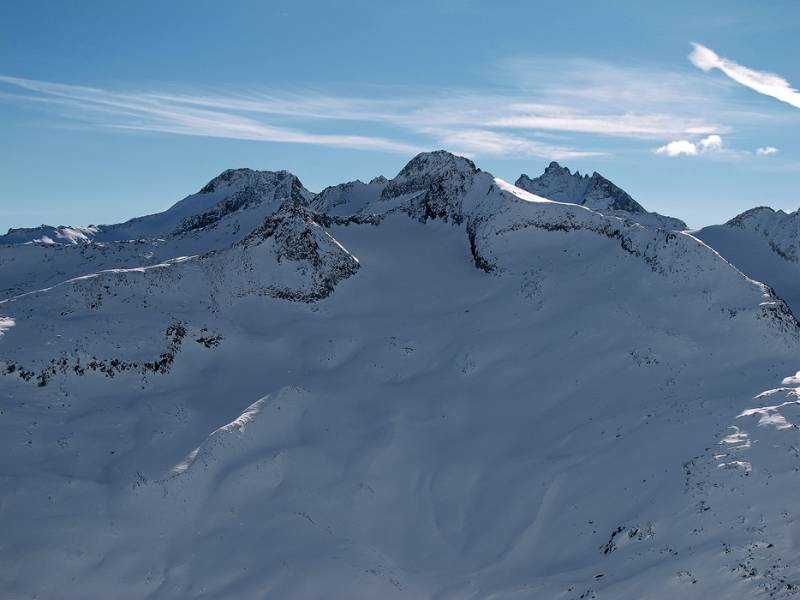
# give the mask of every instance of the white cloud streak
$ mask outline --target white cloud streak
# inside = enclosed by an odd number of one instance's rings
[[[158,92],[114,92],[102,89],[4,76],[0,76],[0,83],[28,91],[26,95],[0,94],[0,100],[53,106],[66,116],[80,119],[96,125],[119,130],[142,131],[244,140],[308,144],[405,153],[414,153],[444,145],[469,155],[512,156],[535,156],[561,158],[599,155],[598,151],[583,151],[564,145],[547,143],[480,127],[488,114],[495,114],[491,106],[505,104],[495,98],[472,98],[456,107],[450,104],[454,101],[414,100],[388,101],[318,95],[274,97],[170,94]],[[375,123],[401,130],[405,137],[414,137],[413,141],[396,140],[387,137],[313,132],[286,125],[299,120],[305,121],[306,127],[320,121],[340,122],[357,121]],[[466,108],[471,102],[476,107]]]
[[[488,122],[493,126],[539,130],[537,129],[596,134],[613,136],[648,139],[685,133],[700,134],[723,130],[720,126],[705,124],[697,120],[692,120],[666,115],[653,114],[641,115],[632,114],[587,116],[576,114],[565,114],[556,107],[545,107],[530,112],[522,108],[520,115],[503,118]]]
[[[558,160],[602,155],[602,152],[577,150],[566,147],[562,147],[504,133],[478,129],[445,129],[438,131],[431,128],[430,132],[447,148],[456,153],[470,157],[477,155],[501,156],[505,155],[528,156],[542,156]]]
[[[0,82],[41,94],[40,101],[53,103],[72,110],[72,114],[94,121],[100,116],[99,123],[112,128],[245,140],[311,144],[410,153],[418,152],[420,147],[379,137],[353,135],[315,134],[284,127],[275,126],[229,111],[201,109],[190,106],[191,102],[171,101],[155,94],[117,93],[95,88],[0,76]]]
[[[689,60],[697,67],[706,72],[717,69],[734,81],[759,93],[775,98],[796,108],[800,108],[800,91],[792,87],[788,81],[779,75],[763,71],[757,71],[741,65],[733,61],[719,56],[712,50],[700,44],[692,43],[693,49],[689,56]]]

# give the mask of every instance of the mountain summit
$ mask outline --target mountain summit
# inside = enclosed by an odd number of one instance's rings
[[[634,213],[645,213],[645,209],[626,192],[595,171],[592,175],[582,175],[577,171],[573,174],[568,167],[563,167],[553,160],[546,168],[543,174],[533,179],[523,173],[514,184],[532,193],[554,200],[578,204],[597,210],[616,210]]]
[[[537,195],[556,201],[578,204],[603,213],[630,219],[647,224],[656,225],[668,229],[685,230],[687,225],[681,220],[648,212],[626,192],[612,182],[596,172],[591,175],[582,175],[577,171],[573,174],[568,167],[563,167],[553,160],[546,168],[543,174],[533,179],[524,173],[515,181],[516,186]]]

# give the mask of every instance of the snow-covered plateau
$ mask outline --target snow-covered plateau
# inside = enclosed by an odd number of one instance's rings
[[[514,186],[445,151],[418,154],[395,177],[345,183],[313,194],[292,173],[230,169],[166,211],[113,226],[20,228],[0,237],[0,592],[2,598],[558,599],[800,598],[800,327],[790,307],[798,307],[798,216],[761,212],[691,234],[680,220],[651,213],[601,175],[581,176],[554,164],[536,180],[523,176]],[[771,260],[748,262],[734,250],[745,242]]]

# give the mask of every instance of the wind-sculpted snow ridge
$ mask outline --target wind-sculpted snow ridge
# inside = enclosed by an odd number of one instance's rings
[[[0,597],[229,598],[525,598],[641,600],[799,597],[793,533],[799,522],[793,500],[800,491],[797,398],[800,339],[797,322],[782,301],[694,237],[530,194],[445,151],[416,156],[394,179],[334,186],[314,197],[292,192],[265,215],[274,200],[237,208],[200,228],[143,243],[137,252],[124,252],[109,242],[86,243],[78,263],[58,262],[62,271],[114,264],[0,301],[0,497],[1,501]],[[200,195],[227,193],[250,175],[231,170]],[[14,254],[31,266],[61,254]],[[143,249],[153,253],[147,264],[131,264]]]
[[[293,430],[303,413],[311,403],[308,392],[294,386],[289,386],[280,390],[275,394],[265,396],[247,407],[244,412],[231,422],[215,430],[196,448],[171,470],[170,476],[163,481],[164,485],[170,486],[179,477],[186,479],[192,478],[192,471],[198,469],[205,471],[200,477],[207,477],[208,470],[214,470],[225,476],[225,464],[234,460],[243,453],[263,452],[278,448],[282,444],[300,441],[288,439],[298,434]]]
[[[515,185],[534,194],[557,201],[579,204],[608,215],[634,221],[646,226],[652,226],[672,230],[686,230],[686,224],[681,220],[653,213],[647,211],[626,192],[607,179],[596,172],[591,175],[582,175],[576,171],[573,175],[567,167],[563,167],[554,161],[547,167],[542,175],[533,179],[523,173],[517,180]]]
[[[722,225],[708,226],[693,234],[710,245],[735,266],[750,276],[771,286],[781,298],[785,299],[796,315],[800,313],[800,211],[790,213],[765,207],[757,207],[740,214]]]
[[[771,250],[788,262],[797,263],[800,259],[800,210],[788,214],[781,210],[776,211],[768,207],[759,207],[749,210],[733,218],[724,225],[756,232],[767,242]]]
[[[712,251],[689,234],[645,227],[625,220],[609,217],[572,205],[541,201],[537,196],[530,197],[500,179],[496,179],[485,197],[468,217],[467,226],[471,250],[476,266],[488,272],[509,270],[519,275],[520,244],[525,245],[529,240],[517,234],[526,230],[560,233],[582,232],[607,238],[618,244],[622,251],[643,262],[655,273],[678,285],[697,285],[705,294],[710,287],[720,304],[716,310],[727,311],[733,319],[744,311],[759,319],[765,319],[778,330],[798,334],[800,326],[787,306],[769,287],[746,278],[723,261]],[[511,200],[499,204],[491,199],[494,191],[511,196]],[[751,299],[741,305],[732,299],[740,294]]]

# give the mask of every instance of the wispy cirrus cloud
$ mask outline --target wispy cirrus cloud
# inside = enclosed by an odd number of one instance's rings
[[[697,145],[710,136],[718,136],[733,130],[728,122],[743,118],[717,99],[720,86],[701,76],[642,69],[625,69],[584,60],[516,62],[517,78],[490,92],[469,90],[370,90],[363,96],[344,96],[310,90],[299,92],[218,91],[168,87],[146,91],[110,89],[0,76],[0,100],[44,108],[59,118],[76,119],[92,127],[271,142],[307,144],[409,154],[441,146],[468,156],[568,158],[607,155],[627,139],[635,147],[637,140],[678,140]]]
[[[712,50],[697,43],[692,43],[693,49],[689,56],[690,61],[697,67],[706,72],[717,69],[734,81],[761,94],[770,96],[800,109],[800,91],[792,87],[788,81],[779,75],[764,71],[758,71],[741,65],[731,60],[721,57]]]
[[[4,76],[0,76],[0,82],[40,94],[37,98],[16,97],[24,102],[42,102],[56,105],[67,111],[69,115],[111,128],[246,140],[310,144],[401,152],[419,152],[420,146],[378,137],[367,136],[311,133],[291,128],[275,126],[229,110],[198,108],[190,99],[171,98],[158,94],[113,92],[101,89]]]
[[[504,156],[537,156],[550,158],[558,160],[602,155],[604,152],[573,149],[569,147],[554,145],[511,134],[482,129],[459,128],[455,129],[444,129],[437,131],[434,127],[427,130],[434,135],[443,146],[458,154],[470,156],[475,155]]]
[[[556,106],[528,108],[524,105],[518,106],[519,114],[490,121],[491,126],[541,130],[551,130],[569,132],[576,132],[613,136],[648,139],[659,138],[683,133],[694,134],[707,134],[717,131],[727,131],[727,127],[706,123],[701,120],[661,114],[619,114],[591,115],[571,114]]]
[[[413,153],[444,145],[468,155],[570,157],[597,155],[598,151],[585,151],[562,144],[551,144],[480,127],[487,114],[494,114],[490,106],[504,104],[493,98],[471,99],[472,109],[450,107],[451,101],[414,98],[392,101],[310,94],[275,96],[258,95],[180,94],[160,92],[124,92],[5,76],[0,76],[0,84],[26,90],[28,94],[0,94],[1,100],[52,106],[60,115],[79,119],[98,126],[120,130],[143,131],[233,139],[308,144],[405,153]],[[356,121],[379,124],[397,129],[406,139],[338,133],[317,133],[308,130],[317,121],[345,122]],[[305,124],[303,129],[288,125],[299,121]]]

